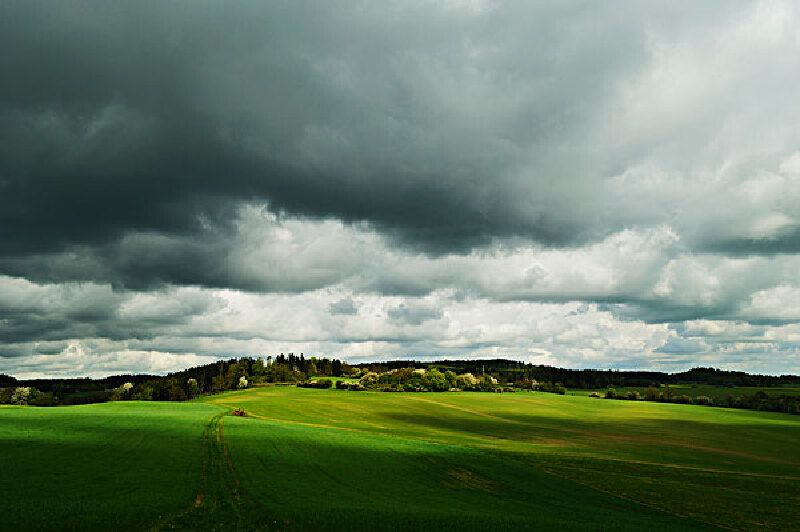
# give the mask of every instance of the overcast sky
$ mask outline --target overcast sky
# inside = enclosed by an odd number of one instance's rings
[[[70,1],[5,0],[0,7],[0,372],[22,377],[103,375],[126,372],[167,372],[231,356],[300,352],[355,362],[396,358],[501,357],[567,367],[680,370],[700,365],[775,374],[800,372],[800,7],[792,1],[403,1]]]

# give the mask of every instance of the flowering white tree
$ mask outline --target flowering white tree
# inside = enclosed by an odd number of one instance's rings
[[[27,405],[30,400],[34,398],[36,394],[36,389],[29,387],[17,387],[11,397],[11,404],[22,405]]]
[[[200,390],[199,385],[197,380],[193,378],[189,378],[187,381],[187,385],[189,392],[190,396],[194,397],[194,396],[198,395]]]
[[[240,389],[243,389],[248,387],[248,382],[245,376],[241,376],[238,383],[237,387]]]

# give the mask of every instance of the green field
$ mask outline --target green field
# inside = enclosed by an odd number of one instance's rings
[[[222,408],[202,404],[176,404],[129,402],[50,408],[0,406],[0,516],[0,528],[8,530],[123,530],[146,529],[194,504],[203,471],[203,432],[208,419]]]
[[[0,450],[2,457],[0,510],[9,529],[384,530],[485,530],[489,529],[628,530],[710,530],[722,527],[755,530],[796,530],[800,515],[800,418],[784,414],[644,402],[610,401],[532,392],[512,394],[450,393],[385,393],[269,387],[221,394],[190,403],[121,403],[45,409],[14,407],[0,408]],[[237,407],[247,410],[247,419],[224,414]]]

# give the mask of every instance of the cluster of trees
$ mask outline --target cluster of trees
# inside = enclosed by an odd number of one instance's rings
[[[566,393],[566,388],[559,382],[546,381],[539,383],[538,381],[530,379],[520,379],[513,385],[518,388],[534,390],[563,395]]]
[[[204,394],[244,388],[256,383],[287,382],[304,382],[308,375],[342,376],[347,371],[354,373],[354,369],[338,360],[329,359],[281,354],[267,359],[247,357],[220,361],[163,376],[145,375],[123,375],[94,380],[90,379],[63,379],[20,381],[8,376],[0,376],[0,403],[48,406],[102,402],[116,400],[134,400],[183,401]]]
[[[43,406],[51,406],[55,403],[52,392],[43,392],[33,387],[23,386],[13,386],[0,389],[0,404],[24,405]]]
[[[422,368],[435,367],[444,372],[450,370],[458,374],[469,373],[482,376],[488,374],[504,384],[525,380],[535,380],[539,382],[557,382],[568,388],[595,389],[609,386],[622,387],[646,387],[653,383],[670,384],[708,384],[720,386],[749,386],[758,387],[781,386],[800,386],[800,376],[792,375],[775,376],[763,375],[753,375],[743,372],[729,371],[699,367],[683,372],[672,373],[645,371],[629,371],[593,369],[570,369],[539,365],[504,359],[486,359],[484,360],[444,360],[432,362],[422,362],[410,360],[403,360],[374,363],[356,364],[355,367],[378,374],[389,370],[409,367],[418,369]]]
[[[735,396],[729,395],[716,406],[723,406],[731,408],[738,408],[778,412],[800,415],[800,396],[779,395],[773,396],[769,396],[764,392],[760,391],[750,395]]]
[[[254,375],[256,382],[303,382],[308,378],[316,376],[326,376],[330,377],[353,376],[360,372],[342,361],[334,359],[312,357],[306,358],[302,353],[298,356],[293,353],[286,355],[282,353],[273,359],[272,355],[266,358],[266,363],[260,358],[261,366]]]
[[[566,392],[566,388],[559,382],[553,383],[549,381],[545,381],[540,383],[538,389],[539,391],[558,394],[563,396]]]
[[[299,356],[290,353],[287,355],[281,354],[275,357],[259,358],[246,357],[221,361],[146,381],[134,386],[126,392],[117,395],[118,399],[149,400],[166,400],[177,401],[190,399],[198,395],[245,388],[253,384],[270,383],[304,383],[309,376],[342,376],[344,372],[351,368],[346,364],[334,359]]]
[[[579,388],[612,387],[604,394],[606,398],[689,403],[797,413],[800,397],[779,396],[771,397],[761,391],[752,395],[714,399],[673,394],[668,384],[679,383],[710,384],[718,386],[800,386],[800,376],[766,376],[704,368],[696,368],[682,373],[640,372],[608,370],[576,370],[537,365],[502,359],[457,361],[447,360],[430,363],[403,361],[350,365],[335,359],[299,356],[290,353],[266,358],[243,358],[220,361],[163,376],[143,375],[121,375],[98,379],[50,379],[20,380],[0,374],[0,403],[26,404],[44,406],[101,402],[111,400],[158,400],[183,401],[204,394],[236,389],[262,383],[292,383],[312,387],[332,387],[331,381],[324,378],[304,385],[310,377],[360,377],[359,383],[337,383],[337,388],[362,389],[378,389],[386,391],[437,391],[458,390],[481,391],[514,391],[513,387],[562,394],[566,392],[565,386]],[[614,386],[649,386],[643,397],[637,392],[616,393]]]
[[[706,396],[700,396],[692,397],[688,395],[675,393],[669,386],[662,388],[654,386],[649,386],[643,396],[637,391],[618,391],[610,386],[602,397],[607,399],[640,400],[709,406],[737,408],[800,414],[800,396],[780,395],[769,396],[766,392],[760,391],[753,394],[736,396],[730,395],[721,399],[716,399]],[[600,393],[592,393],[596,397],[600,397]]]
[[[390,392],[394,391],[421,392],[466,391],[483,391],[487,392],[504,391],[496,379],[487,374],[479,378],[469,373],[457,374],[453,371],[449,370],[443,372],[435,367],[429,369],[407,367],[379,372],[365,371],[358,382],[347,382],[341,381],[337,383],[337,389],[361,390],[370,389]]]
[[[296,383],[298,387],[308,388],[325,389],[330,389],[333,385],[333,381],[330,379],[318,379],[316,380],[312,380],[300,383]]]
[[[11,376],[0,375],[0,404],[10,404],[11,397],[16,389],[30,388],[30,396],[26,404],[41,406],[70,405],[104,402],[113,399],[113,390],[127,382],[136,384],[159,377],[151,375],[119,375],[98,379],[81,378],[59,379],[38,379],[18,380]]]

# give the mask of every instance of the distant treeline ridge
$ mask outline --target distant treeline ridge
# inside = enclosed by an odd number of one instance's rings
[[[382,374],[402,368],[436,370],[444,374],[448,372],[459,375],[471,374],[483,381],[485,376],[501,386],[511,386],[534,382],[546,386],[589,389],[612,387],[645,387],[663,384],[703,384],[719,386],[776,387],[800,386],[800,375],[770,376],[700,367],[677,373],[591,369],[570,369],[539,365],[505,359],[420,361],[406,360],[351,364],[336,359],[290,354],[257,358],[247,357],[219,361],[162,376],[148,375],[119,375],[98,379],[43,379],[21,380],[0,374],[0,403],[31,404],[45,406],[91,403],[122,399],[182,401],[199,395],[246,387],[253,384],[282,382],[303,383],[311,377],[362,377],[368,374]]]

